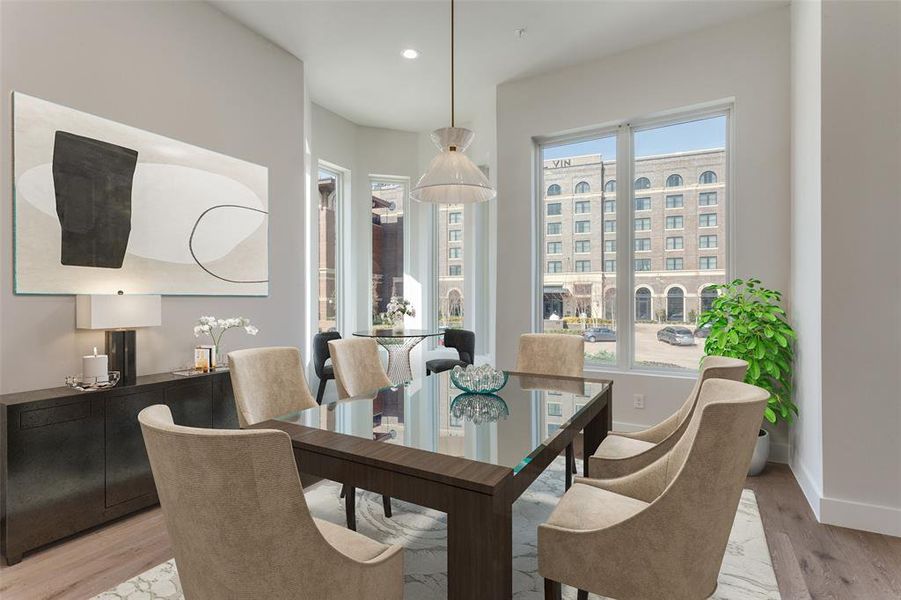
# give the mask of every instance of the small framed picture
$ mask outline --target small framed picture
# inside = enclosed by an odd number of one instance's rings
[[[209,372],[212,367],[213,354],[212,353],[212,348],[206,347],[196,347],[194,351],[194,364],[195,370],[204,373]]]

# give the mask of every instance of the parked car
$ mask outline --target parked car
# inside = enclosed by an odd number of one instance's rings
[[[607,327],[592,327],[583,331],[583,337],[587,342],[610,341],[616,341],[616,335],[615,331]]]
[[[667,326],[657,332],[657,337],[658,341],[665,342],[674,345],[684,346],[693,345],[696,343],[692,332],[688,327],[672,326]]]
[[[705,338],[709,336],[711,331],[712,323],[708,323],[700,327],[695,328],[693,335],[697,338]]]

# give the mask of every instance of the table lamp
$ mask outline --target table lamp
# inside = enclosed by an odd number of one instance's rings
[[[114,295],[77,295],[76,300],[76,327],[80,329],[105,330],[106,353],[109,358],[109,369],[120,373],[119,385],[134,385],[136,381],[136,328],[161,326],[161,295],[126,295],[121,291]]]

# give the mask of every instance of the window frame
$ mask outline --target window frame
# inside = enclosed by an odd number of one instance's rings
[[[615,194],[610,192],[610,198],[616,201],[615,219],[606,218],[610,213],[603,211],[602,230],[616,235],[615,281],[617,290],[636,290],[635,275],[632,269],[634,229],[632,222],[636,177],[633,150],[635,132],[715,117],[725,117],[725,157],[722,172],[717,173],[717,190],[722,189],[722,197],[717,193],[717,206],[722,205],[718,226],[726,241],[722,243],[722,263],[718,270],[724,270],[726,282],[734,271],[734,221],[735,213],[734,171],[735,141],[734,99],[726,98],[692,106],[663,111],[640,118],[611,123],[606,126],[555,136],[536,136],[532,138],[533,145],[534,169],[538,183],[533,189],[533,201],[538,210],[533,209],[533,271],[532,302],[532,331],[539,332],[543,331],[542,292],[544,285],[544,272],[540,240],[545,212],[542,205],[545,187],[542,158],[542,151],[546,148],[612,136],[616,136],[617,185]],[[586,372],[611,373],[644,373],[683,377],[695,377],[698,370],[644,365],[635,360],[635,300],[634,293],[616,295],[616,329],[624,334],[617,335],[615,363],[606,364],[585,362]],[[612,230],[607,230],[603,223],[613,221]]]

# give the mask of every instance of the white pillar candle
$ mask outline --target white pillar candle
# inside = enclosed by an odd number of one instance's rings
[[[104,383],[108,381],[108,359],[107,355],[98,355],[96,347],[93,350],[93,355],[89,355],[83,356],[83,372],[82,376],[85,383]]]

